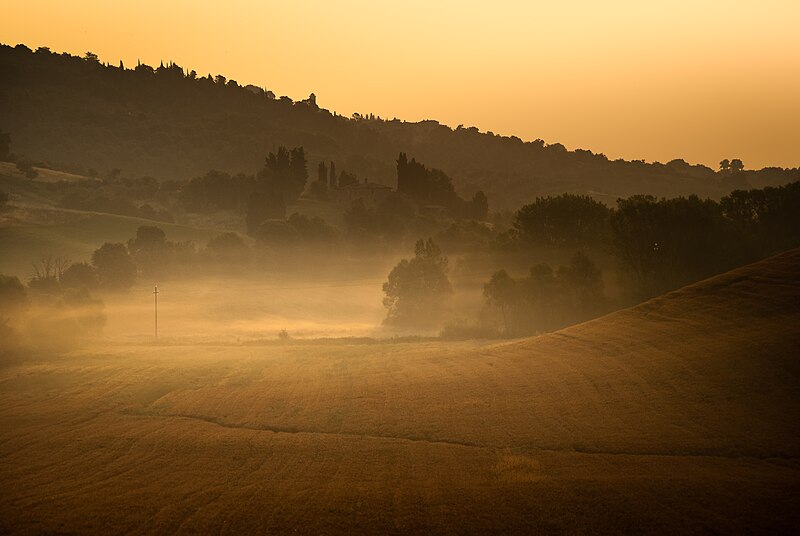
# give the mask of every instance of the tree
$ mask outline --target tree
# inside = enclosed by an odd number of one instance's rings
[[[297,199],[302,193],[305,187],[308,177],[307,162],[305,156],[304,149],[302,146],[291,149],[289,168],[289,175],[292,187],[293,199]]]
[[[309,196],[318,199],[324,199],[327,197],[328,181],[328,169],[324,162],[320,162],[318,166],[317,176],[317,180],[312,183],[309,190]]]
[[[92,266],[84,262],[71,264],[64,272],[60,280],[62,288],[74,288],[79,289],[81,288],[92,289],[96,287],[98,283],[96,271]]]
[[[137,230],[136,237],[128,241],[128,251],[144,276],[159,276],[164,274],[170,267],[172,260],[171,243],[167,241],[165,232],[157,226],[140,226]]]
[[[744,165],[742,161],[743,160],[736,158],[738,159],[732,159],[730,162],[730,170],[735,173],[743,170],[744,169]]]
[[[406,226],[404,222],[412,218],[414,214],[414,207],[408,205],[407,199],[399,196],[389,196],[385,199],[375,208],[365,206],[363,199],[358,198],[351,202],[349,209],[342,215],[348,231],[351,235],[362,239],[369,236],[379,236],[389,242],[400,242],[406,233]]]
[[[287,223],[297,231],[299,239],[306,245],[313,245],[334,244],[337,239],[337,234],[335,229],[329,225],[321,217],[310,217],[298,213],[294,213],[287,219]]]
[[[553,245],[570,246],[583,246],[599,242],[606,232],[610,210],[604,205],[588,196],[568,194],[552,197],[537,197],[534,203],[522,207],[516,214],[513,225],[523,240]]]
[[[720,171],[725,172],[729,170],[731,165],[731,163],[729,159],[722,159],[724,160],[720,161],[719,166]]]
[[[180,199],[186,210],[194,212],[203,212],[217,210],[235,210],[244,208],[245,201],[258,187],[255,177],[240,173],[232,177],[227,173],[215,170],[211,170],[202,176],[194,178],[180,188]],[[165,181],[160,188],[163,192],[168,189],[176,189],[173,183]]]
[[[29,287],[34,290],[47,293],[56,293],[59,289],[59,284],[64,273],[70,264],[70,261],[66,257],[50,255],[42,255],[38,260],[32,263],[33,275],[29,283]]]
[[[407,195],[421,204],[431,204],[444,206],[457,217],[463,201],[456,193],[451,179],[443,171],[436,169],[427,169],[424,165],[413,158],[410,161],[405,153],[400,153],[397,162],[397,191]]]
[[[252,251],[238,234],[231,232],[227,232],[216,236],[209,241],[203,253],[204,256],[207,260],[221,264],[232,265],[243,267],[249,265],[252,260]]]
[[[106,243],[92,253],[92,264],[96,270],[99,282],[102,286],[112,289],[128,289],[135,283],[136,277],[136,267],[127,250],[124,244],[120,243]]]
[[[592,318],[602,305],[604,300],[603,295],[603,287],[602,272],[591,259],[581,252],[577,252],[571,259],[569,265],[560,267],[557,273],[557,278],[564,288],[565,293],[572,303],[571,308],[577,322]]]
[[[430,237],[427,241],[418,240],[415,245],[415,257],[409,260],[403,259],[392,270],[383,286],[384,297],[383,304],[388,310],[385,322],[390,324],[428,327],[441,320],[443,314],[447,309],[447,303],[453,291],[447,275],[448,266],[447,258],[442,256],[439,248]]]
[[[615,251],[621,260],[623,266],[635,279],[645,295],[652,294],[651,288],[655,285],[652,280],[661,262],[662,253],[660,249],[663,245],[665,231],[661,211],[656,200],[653,196],[644,196],[640,195],[618,200],[618,208],[612,215],[610,223],[613,234],[613,240]]]
[[[329,183],[329,188],[337,188],[338,184],[335,164],[332,160],[330,164]]]
[[[622,263],[623,268],[633,276],[635,285],[642,298],[656,295],[725,270],[731,267],[731,259],[736,256],[735,250],[742,245],[730,235],[731,227],[723,216],[721,206],[712,200],[702,200],[694,196],[658,200],[651,196],[633,196],[627,199],[618,199],[618,207],[611,217],[611,226],[615,251]]]
[[[540,263],[531,267],[525,284],[523,293],[528,304],[528,313],[529,319],[525,327],[533,332],[540,331],[548,331],[559,327],[558,306],[561,300],[555,274],[551,266],[546,263]]]
[[[485,221],[488,215],[488,200],[483,191],[477,191],[474,195],[471,201],[467,202],[464,216],[468,219],[471,219],[479,221]]]
[[[285,146],[280,146],[277,153],[269,153],[265,160],[265,166],[259,173],[257,177],[265,190],[281,192],[285,202],[292,203],[298,199],[304,190],[308,177],[307,164],[303,147],[298,147],[288,150]]]
[[[519,297],[517,282],[512,278],[508,274],[505,270],[501,270],[494,273],[489,281],[484,286],[483,294],[488,304],[495,306],[501,311],[505,333],[510,335],[509,317],[511,314],[510,310],[514,307]]]
[[[746,257],[738,259],[740,264],[756,258],[800,245],[800,182],[795,182],[779,187],[767,187],[763,189],[736,190],[721,199],[720,204],[722,212],[726,220],[730,221],[737,235],[736,242],[748,249]]]

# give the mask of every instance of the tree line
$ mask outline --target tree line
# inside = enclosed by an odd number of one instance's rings
[[[800,171],[775,168],[748,170],[733,157],[721,171],[677,159],[666,163],[614,160],[584,149],[568,150],[561,144],[492,134],[462,124],[454,128],[431,121],[412,123],[395,119],[385,120],[364,113],[349,119],[317,105],[317,99],[294,100],[217,75],[202,75],[171,62],[156,66],[104,64],[93,54],[75,55],[55,53],[44,47],[34,51],[22,45],[15,47],[0,45],[0,95],[1,127],[15,138],[18,153],[75,173],[87,174],[88,167],[105,170],[120,168],[133,176],[154,176],[162,180],[188,180],[213,169],[229,173],[258,166],[263,158],[265,141],[272,146],[304,146],[309,161],[336,162],[354,176],[363,176],[390,185],[396,174],[396,156],[401,150],[446,173],[462,191],[483,191],[499,209],[517,208],[519,200],[570,190],[575,193],[593,191],[626,197],[638,193],[669,197],[693,193],[716,198],[733,190],[782,184],[800,178]]]
[[[541,252],[541,246],[575,251],[568,264],[553,268],[549,263],[535,262],[524,276],[513,276],[505,269],[495,271],[484,285],[485,310],[472,331],[517,336],[552,330],[595,317],[623,304],[611,302],[604,293],[604,273],[585,252],[590,249],[610,251],[620,267],[621,281],[634,303],[787,249],[800,246],[800,181],[779,187],[735,191],[718,202],[693,196],[668,199],[640,195],[618,200],[616,208],[610,208],[586,196],[568,194],[537,199],[516,212],[510,230],[493,234],[483,226],[450,227],[453,235],[480,237],[477,248],[502,259],[510,253],[524,256],[525,251]],[[387,323],[430,326],[433,318],[440,323],[448,318],[447,303],[453,291],[448,276],[448,260],[435,240],[417,241],[414,258],[403,260],[392,270],[384,287]],[[450,326],[451,332],[464,331],[463,324]]]

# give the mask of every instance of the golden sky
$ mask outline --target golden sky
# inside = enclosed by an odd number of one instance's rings
[[[365,0],[212,2],[180,0],[96,1],[4,0],[0,42],[81,54],[90,49],[106,62],[135,65],[137,60],[153,65],[170,60],[201,73],[223,74],[243,84],[252,83],[299,100],[315,92],[320,106],[348,115],[354,111],[410,120],[435,119],[452,126],[461,124],[529,140],[537,138],[604,153],[610,157],[667,162],[675,157],[714,166],[723,158],[742,158],[748,169],[771,165],[800,167],[800,0],[545,1],[497,0],[490,2],[442,0],[369,1]]]

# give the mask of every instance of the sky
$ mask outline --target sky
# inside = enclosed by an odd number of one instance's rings
[[[609,157],[664,162],[677,158],[714,167],[724,158],[741,158],[747,168],[800,166],[800,0],[547,1],[495,0],[491,2],[438,0],[391,2],[356,0],[282,2],[233,0],[213,2],[179,0],[97,1],[4,0],[0,42],[81,55],[92,50],[105,62],[134,66],[138,60],[156,66],[162,61],[173,61],[200,74],[222,74],[244,84],[255,84],[299,101],[314,91],[319,105],[344,115],[359,112],[412,121],[432,118],[451,126],[475,126],[484,131],[601,152]]]

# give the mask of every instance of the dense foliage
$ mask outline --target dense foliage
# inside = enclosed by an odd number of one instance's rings
[[[386,323],[398,325],[422,327],[436,326],[448,308],[448,298],[452,295],[453,290],[447,275],[448,267],[448,258],[441,255],[441,251],[432,239],[416,241],[414,258],[401,260],[399,264],[393,268],[383,286],[385,297],[383,301],[387,311]]]

